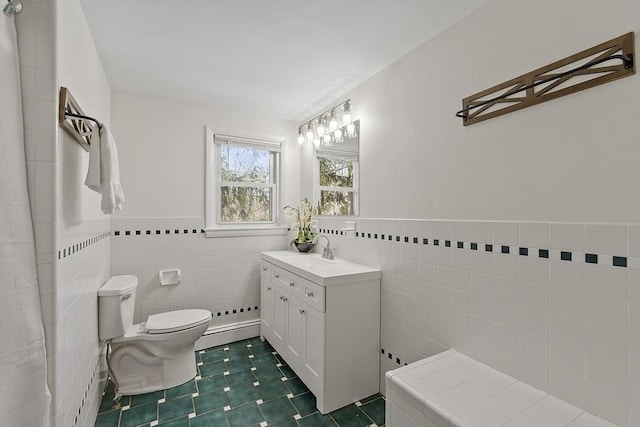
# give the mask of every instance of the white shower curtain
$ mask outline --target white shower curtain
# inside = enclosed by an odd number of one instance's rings
[[[44,335],[37,278],[33,232],[27,190],[18,52],[14,19],[1,14],[0,19],[0,426],[40,427],[49,425],[49,406],[51,398],[47,385],[47,373]]]

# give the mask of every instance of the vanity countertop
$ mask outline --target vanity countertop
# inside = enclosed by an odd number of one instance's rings
[[[339,259],[330,260],[322,258],[320,254],[314,253],[302,253],[291,251],[273,251],[262,253],[262,259],[275,265],[292,272],[306,279],[323,286],[329,286],[381,278],[381,270]]]

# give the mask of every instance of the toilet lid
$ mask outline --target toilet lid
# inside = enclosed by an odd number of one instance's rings
[[[149,316],[146,323],[147,333],[154,334],[169,333],[191,328],[209,322],[212,316],[210,311],[199,309],[185,309],[156,314]]]

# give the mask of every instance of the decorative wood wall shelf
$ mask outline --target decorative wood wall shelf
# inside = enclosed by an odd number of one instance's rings
[[[89,151],[94,127],[88,122],[93,122],[100,129],[102,126],[100,122],[92,117],[86,116],[75,99],[66,87],[61,87],[59,95],[59,124],[85,151]]]
[[[635,74],[634,51],[634,33],[631,32],[510,80],[470,96],[462,100],[463,109],[457,112],[456,116],[462,118],[465,126],[479,122],[538,104]]]

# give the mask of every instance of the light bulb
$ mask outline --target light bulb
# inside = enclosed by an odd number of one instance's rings
[[[343,114],[342,118],[343,126],[349,125],[352,121],[352,117],[350,109],[350,104],[348,100],[344,105],[343,110]]]
[[[311,124],[310,122],[307,126],[306,136],[306,140],[308,141],[312,141],[314,138],[314,134],[313,129]]]
[[[329,131],[331,132],[335,131],[338,127],[338,124],[336,116],[335,110],[332,110],[330,114],[329,127]]]
[[[334,132],[334,140],[339,143],[343,141],[343,135],[342,130],[338,128]]]
[[[323,118],[318,118],[316,130],[316,135],[320,138],[322,138],[325,134],[325,127]]]
[[[303,145],[305,142],[305,137],[302,132],[302,130],[303,129],[299,128],[299,132],[297,137],[297,141],[299,145]]]
[[[324,145],[330,146],[332,141],[332,137],[330,133],[325,133],[323,137],[323,141]]]
[[[313,141],[314,146],[317,148],[320,146],[320,139],[318,138],[314,138]]]
[[[351,123],[346,126],[346,131],[347,137],[352,138],[356,137],[355,136],[355,125],[352,123]]]

